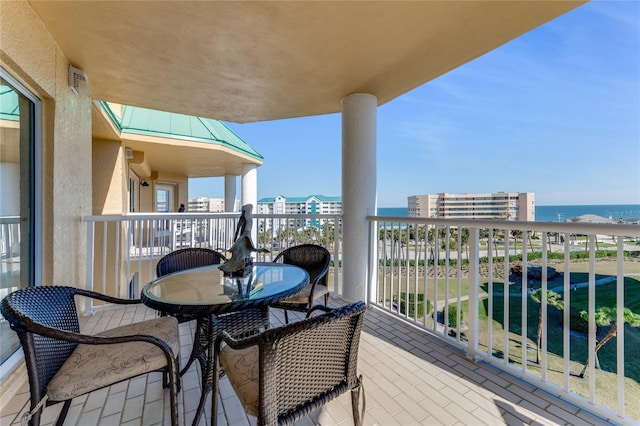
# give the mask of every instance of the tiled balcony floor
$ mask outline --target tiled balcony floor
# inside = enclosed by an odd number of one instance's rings
[[[365,425],[606,425],[610,424],[569,403],[485,364],[471,362],[458,350],[415,328],[372,307],[367,311],[360,345],[359,372],[363,374],[366,397]],[[154,373],[121,383],[74,400],[64,425],[152,425],[169,424],[168,392],[161,387],[161,373]],[[345,394],[301,421],[298,425],[352,425],[350,395]],[[106,311],[88,320],[82,331],[95,332],[101,329],[153,317],[154,312],[141,307]],[[223,378],[220,385],[219,425],[255,425],[255,419],[246,416],[227,379]],[[181,424],[191,425],[200,394],[199,367],[195,363],[183,378],[183,386],[179,396],[179,412]],[[28,406],[28,385],[24,384],[17,395],[6,404],[0,414],[0,425],[20,425],[20,416]],[[181,324],[182,360],[186,359],[190,352],[193,324]],[[45,410],[42,424],[53,424],[62,404],[57,404]],[[271,317],[273,327],[283,322],[281,312],[272,309]],[[210,401],[207,406],[207,418],[200,421],[201,426],[210,423]]]

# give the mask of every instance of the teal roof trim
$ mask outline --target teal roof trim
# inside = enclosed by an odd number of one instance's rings
[[[124,106],[121,121],[111,110],[106,102],[101,101],[100,105],[107,113],[109,117],[122,133],[127,133],[166,138],[213,144],[224,146],[247,155],[256,159],[262,160],[263,156],[256,151],[223,123],[217,120],[206,118],[129,106]]]
[[[123,131],[120,124],[120,120],[118,118],[105,101],[94,101],[95,104],[106,113],[110,120],[112,124],[116,127],[119,132]]]
[[[0,85],[0,119],[4,120],[13,121],[19,121],[20,117],[18,95],[11,87],[4,85]]]

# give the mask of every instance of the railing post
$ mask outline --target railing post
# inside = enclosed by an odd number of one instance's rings
[[[341,270],[340,266],[341,262],[341,255],[342,245],[340,239],[341,231],[338,227],[342,227],[342,223],[341,219],[336,219],[334,226],[334,268],[334,291],[337,296],[342,297],[342,291]]]
[[[468,342],[467,357],[475,360],[477,356],[479,325],[479,305],[480,267],[479,263],[480,255],[480,244],[479,227],[469,228],[469,291],[469,309]]]
[[[87,234],[86,255],[86,263],[85,290],[93,290],[94,262],[94,242],[95,222],[87,221],[86,223],[87,229],[86,236]],[[92,312],[91,299],[87,297],[85,300],[85,314],[91,314]]]
[[[370,302],[377,303],[378,301],[378,271],[379,267],[378,256],[377,221],[369,220],[369,253],[370,255],[369,260],[368,277],[367,306]]]
[[[616,300],[617,316],[616,320],[617,324],[623,324],[618,328],[617,335],[617,394],[618,392],[617,408],[618,416],[625,417],[625,349],[624,304],[624,239],[621,235],[616,238],[617,250],[617,261]]]

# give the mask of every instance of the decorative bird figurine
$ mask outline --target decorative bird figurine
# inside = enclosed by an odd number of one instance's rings
[[[247,265],[247,259],[251,259],[251,252],[266,253],[270,251],[264,248],[256,249],[251,240],[251,232],[253,220],[252,215],[253,204],[247,204],[242,207],[242,214],[237,224],[234,238],[235,242],[229,250],[231,257],[218,268],[227,274],[238,274],[242,273]]]
[[[230,274],[237,273],[245,269],[246,262],[246,258],[250,257],[252,252],[263,253],[268,253],[269,250],[262,248],[255,248],[249,237],[245,235],[240,237],[233,245],[229,251],[231,252],[231,258],[222,264],[219,269],[226,273]]]
[[[234,239],[234,243],[241,235],[249,235],[250,237],[252,226],[252,214],[253,204],[247,204],[242,207],[242,213],[238,221],[235,232]]]

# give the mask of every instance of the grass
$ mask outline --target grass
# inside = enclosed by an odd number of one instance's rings
[[[509,363],[521,368],[525,355],[527,360],[527,372],[542,377],[541,366],[535,363],[536,353],[535,349],[540,305],[529,299],[527,303],[527,331],[526,335],[527,347],[526,356],[522,346],[521,299],[512,299],[509,312]],[[640,364],[636,361],[640,348],[640,329],[625,325],[625,375],[626,412],[631,418],[640,419]],[[559,386],[563,386],[565,365],[562,320],[562,311],[549,306],[548,311],[547,350],[547,380]],[[614,339],[602,347],[598,354],[601,369],[595,370],[596,386],[596,400],[601,404],[615,410],[617,393],[617,371],[616,340]],[[493,355],[503,359],[504,338],[504,298],[496,295],[493,299],[493,344],[489,345],[488,313],[488,299],[483,300],[480,305],[481,327],[479,340],[483,349],[488,351],[491,345]],[[570,390],[578,394],[588,398],[589,371],[584,379],[577,376],[588,357],[588,336],[572,333],[569,343]],[[640,281],[633,278],[625,278],[625,305],[638,313],[640,305]],[[596,287],[596,307],[615,304],[615,283]],[[570,296],[572,310],[582,310],[587,308],[588,296],[588,288],[577,288]],[[596,338],[600,339],[606,335],[610,327],[600,327]]]

